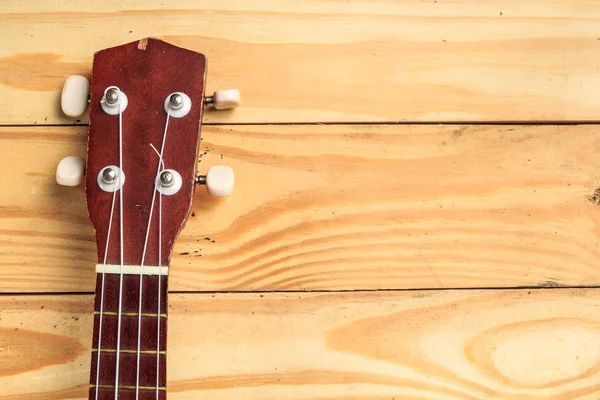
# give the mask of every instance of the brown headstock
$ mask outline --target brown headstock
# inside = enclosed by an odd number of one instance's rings
[[[168,266],[174,243],[190,212],[194,189],[197,180],[196,171],[202,114],[206,103],[218,109],[233,108],[239,101],[239,94],[234,91],[216,92],[214,97],[205,98],[206,58],[203,54],[177,47],[160,40],[150,38],[97,52],[94,58],[89,102],[90,122],[85,181],[86,195],[89,214],[96,233],[99,264],[110,264]],[[71,109],[81,110],[80,101],[75,108],[69,102],[73,97],[80,98],[84,90],[81,81],[69,84],[68,80],[63,91],[63,109],[68,115]],[[214,190],[217,195],[223,195],[233,183],[233,176],[223,169],[213,171]],[[57,171],[57,179],[73,184],[61,174]]]
[[[90,123],[86,171],[86,194],[89,214],[96,233],[99,263],[104,263],[105,249],[108,242],[107,264],[121,264],[120,249],[120,204],[122,195],[123,234],[124,246],[123,250],[124,264],[140,265],[145,247],[146,253],[143,261],[145,265],[168,265],[174,242],[190,211],[195,183],[197,158],[206,74],[206,59],[204,55],[174,46],[156,39],[148,39],[100,51],[94,57],[91,85],[90,108]],[[126,177],[121,192],[117,190],[109,241],[107,238],[114,193],[105,191],[98,184],[98,176],[106,166],[120,166],[119,123],[120,117],[122,130],[122,169]],[[166,168],[177,171],[182,179],[181,189],[175,194],[160,196],[154,188],[158,170],[164,170],[155,149],[160,152],[163,147],[162,159]],[[174,92],[184,92],[191,100],[191,108],[188,114],[180,118],[170,117],[164,145],[163,139],[167,117],[164,104],[166,99]],[[107,87],[116,86],[127,98],[127,107],[120,116],[107,113],[101,105]],[[162,197],[162,246],[159,257],[159,197]],[[150,225],[147,243],[146,238],[149,221]]]

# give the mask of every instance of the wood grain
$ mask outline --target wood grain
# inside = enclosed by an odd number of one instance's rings
[[[200,173],[215,164],[229,164],[237,173],[235,193],[228,199],[210,198],[201,187],[195,193],[193,213],[176,244],[169,287],[175,291],[302,290],[548,286],[598,286],[600,211],[588,198],[600,184],[600,137],[596,126],[403,126],[388,125],[308,126],[224,126],[205,127],[199,161]],[[53,172],[59,159],[70,154],[85,155],[85,127],[0,128],[0,159],[13,169],[0,175],[0,184],[7,189],[0,198],[0,289],[5,292],[94,292],[95,237],[85,210],[83,190],[56,186]]]
[[[360,292],[329,294],[196,294],[174,295],[171,300],[168,368],[170,372],[168,386],[169,400],[188,399],[303,399],[462,399],[528,399],[591,399],[600,396],[600,343],[599,289],[539,289],[535,290],[493,291]],[[64,296],[0,296],[0,346],[0,400],[81,399],[86,397],[91,330],[92,296]]]
[[[3,111],[2,124],[42,124],[71,123],[59,114],[58,99],[62,84],[68,74],[90,74],[92,56],[96,51],[152,35],[208,55],[209,70],[207,90],[238,87],[244,96],[244,106],[234,112],[204,114],[206,123],[239,122],[442,121],[532,121],[597,120],[600,107],[600,71],[596,57],[600,48],[600,10],[593,1],[581,0],[544,0],[485,2],[470,0],[434,1],[409,0],[405,1],[380,0],[365,2],[270,0],[244,2],[235,0],[213,1],[181,0],[174,3],[155,0],[123,2],[112,0],[87,2],[54,0],[43,2],[4,2],[0,18],[0,36],[5,40],[0,52],[0,82],[3,86],[0,107]]]

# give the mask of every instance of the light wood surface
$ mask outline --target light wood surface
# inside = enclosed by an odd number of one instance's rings
[[[600,294],[597,290],[536,290],[494,291],[361,292],[328,294],[196,294],[172,295],[170,299],[168,381],[169,399],[245,399],[250,400],[389,399],[511,399],[535,400],[542,399],[594,399],[600,397],[600,316],[598,309]],[[91,296],[64,296],[0,296],[0,360],[0,400],[86,399],[91,331]]]
[[[180,0],[176,2],[152,1],[5,1],[0,12],[0,72],[2,124],[50,124],[71,122],[59,114],[59,92],[68,74],[90,74],[93,52],[149,36],[156,36],[182,46],[207,53],[209,63],[208,90],[236,87],[243,91],[243,107],[233,112],[205,114],[206,122],[425,121],[530,121],[597,120],[600,107],[600,70],[598,66],[600,9],[594,1],[580,0],[481,1],[471,0],[435,1],[408,0],[404,1],[379,0],[362,2],[273,0],[253,1],[228,0],[218,1]]]
[[[171,290],[310,290],[598,285],[600,207],[592,204],[588,198],[600,184],[600,138],[596,126],[217,126],[204,128],[199,172],[215,164],[231,165],[237,173],[236,188],[230,199],[210,198],[203,187],[197,188],[191,217],[176,244],[170,279]],[[0,128],[0,157],[11,172],[0,174],[0,185],[7,189],[0,197],[0,289],[5,292],[34,292],[93,291],[96,254],[94,235],[86,212],[83,188],[59,187],[54,180],[55,165],[64,155],[85,155],[86,127]]]
[[[278,0],[76,1],[0,1],[0,311],[0,400],[79,400],[87,398],[92,330],[92,295],[97,249],[85,206],[83,189],[56,186],[53,173],[60,158],[69,155],[85,156],[88,116],[70,120],[59,113],[61,87],[68,74],[90,75],[93,53],[151,35],[208,55],[208,91],[235,87],[242,91],[243,105],[233,112],[205,112],[199,173],[218,163],[233,166],[237,175],[233,197],[217,200],[197,188],[192,215],[175,248],[170,277],[169,400],[447,400],[596,400],[600,398],[600,277],[600,207],[589,200],[600,184],[599,125],[435,125],[439,122],[599,122],[600,99],[600,9],[593,0],[477,1],[473,0],[401,1]],[[426,125],[397,125],[393,122],[430,122]]]

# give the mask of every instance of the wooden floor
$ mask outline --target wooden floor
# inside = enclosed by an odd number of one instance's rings
[[[174,251],[170,284],[169,399],[254,400],[531,399],[600,400],[600,207],[589,200],[600,184],[600,6],[584,0],[477,1],[473,0],[277,1],[53,1],[0,1],[0,368],[0,400],[87,399],[96,251],[82,188],[63,188],[53,182],[56,163],[66,155],[86,155],[87,117],[71,121],[59,113],[59,94],[66,75],[77,73],[89,75],[94,51],[152,35],[208,55],[208,89],[238,87],[245,103],[235,112],[205,113],[199,172],[223,162],[237,170],[235,195],[221,202],[197,191],[191,217]]]

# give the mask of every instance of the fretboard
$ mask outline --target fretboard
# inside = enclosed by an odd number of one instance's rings
[[[134,399],[147,400],[166,399],[167,301],[167,275],[162,275],[159,288],[159,275],[144,275],[142,279],[142,296],[141,319],[139,313],[140,285],[140,276],[136,274],[123,274],[121,306],[119,308],[120,294],[120,273],[104,273],[104,290],[102,274],[98,272],[97,279],[94,312],[94,330],[92,348],[89,400],[102,400],[115,399],[115,388],[118,384],[118,399],[123,400]],[[141,320],[140,340],[138,342],[138,327]],[[120,344],[118,340],[120,318]],[[157,380],[157,360],[159,364]],[[118,363],[118,381],[117,378],[117,359]],[[136,387],[139,394],[136,398]]]

